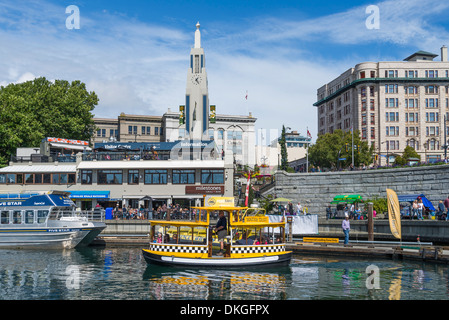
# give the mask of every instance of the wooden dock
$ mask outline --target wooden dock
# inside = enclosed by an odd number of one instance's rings
[[[374,243],[358,244],[324,243],[316,243],[294,242],[287,244],[287,249],[299,254],[323,255],[332,256],[370,257],[407,260],[416,260],[428,262],[442,263],[446,264],[449,263],[449,247],[439,246],[420,245],[420,243],[403,245]]]

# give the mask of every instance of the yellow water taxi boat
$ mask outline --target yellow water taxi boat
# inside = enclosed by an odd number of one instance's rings
[[[194,207],[196,214],[192,220],[150,220],[150,244],[148,249],[143,249],[143,255],[148,263],[177,266],[224,267],[244,267],[268,265],[289,264],[291,257],[291,251],[286,251],[285,236],[285,221],[279,222],[271,222],[263,209],[242,207],[217,207]],[[223,211],[227,223],[226,234],[223,247],[224,252],[219,256],[220,244],[217,249],[217,236],[211,223],[211,217],[216,215]]]

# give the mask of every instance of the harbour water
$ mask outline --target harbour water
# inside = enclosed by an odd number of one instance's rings
[[[88,247],[81,249],[61,251],[0,250],[0,299],[5,300],[218,300],[382,300],[449,300],[449,271],[447,266],[429,263],[388,260],[370,260],[346,258],[332,258],[320,256],[294,256],[289,266],[266,269],[230,270],[219,270],[165,267],[147,264],[142,256],[140,248],[133,247],[129,248]]]

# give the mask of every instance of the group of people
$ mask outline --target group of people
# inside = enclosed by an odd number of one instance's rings
[[[308,211],[307,207],[302,207],[301,203],[299,202],[295,205],[292,204],[292,202],[288,202],[287,206],[285,208],[283,205],[279,205],[279,212],[280,212],[286,215],[297,215],[306,214],[309,212]]]
[[[138,208],[133,208],[130,206],[123,206],[121,209],[118,204],[113,211],[113,219],[120,220],[125,220],[140,219],[144,220],[149,219],[166,219],[168,213],[170,215],[170,219],[194,219],[196,214],[196,210],[194,208],[191,213],[188,208],[179,206],[181,204],[169,204],[168,207],[165,203],[163,204],[151,209],[142,207]]]

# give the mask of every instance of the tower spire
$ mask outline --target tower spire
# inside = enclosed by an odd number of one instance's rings
[[[195,32],[195,39],[194,48],[201,48],[201,34],[199,28],[200,30],[200,25],[198,21],[196,25],[197,30]]]

